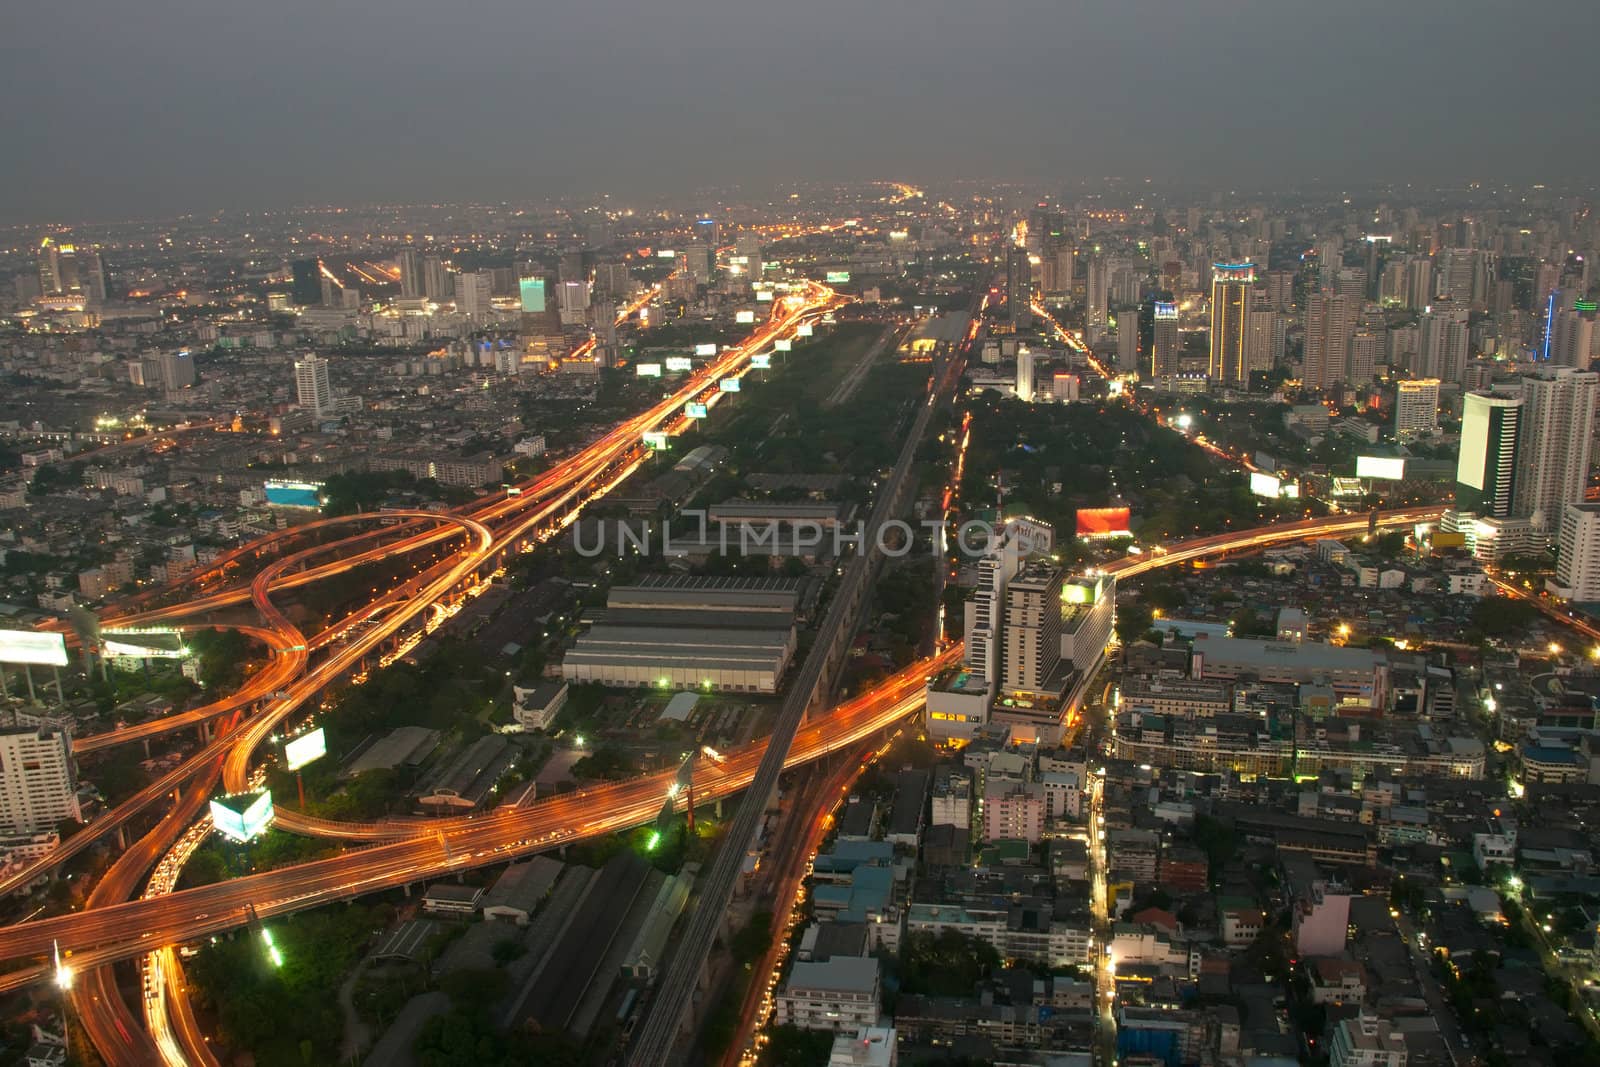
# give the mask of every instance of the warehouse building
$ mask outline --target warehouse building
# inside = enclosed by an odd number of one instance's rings
[[[775,694],[797,647],[795,620],[797,594],[795,583],[777,579],[671,577],[611,590],[605,611],[578,640],[562,662],[562,675],[568,682],[590,682],[619,687],[650,687]]]

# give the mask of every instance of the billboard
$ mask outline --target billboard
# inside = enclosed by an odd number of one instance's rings
[[[750,364],[752,368],[759,369],[770,369],[771,365],[771,353],[758,353],[751,356]]]
[[[1431,534],[1431,544],[1436,551],[1448,548],[1467,548],[1466,532],[1458,531],[1453,532],[1437,530]]]
[[[68,660],[64,634],[29,631],[0,630],[0,662],[27,665],[68,666]]]
[[[658,431],[648,431],[641,436],[645,446],[653,450],[664,450],[668,448],[668,434]]]
[[[825,281],[830,284],[840,284],[849,283],[851,279],[851,275],[849,271],[828,271],[825,275]]]
[[[792,350],[792,341],[788,339],[779,339],[774,342],[774,350],[782,352],[787,352]]]
[[[759,302],[771,302],[774,298],[774,293],[770,290],[761,290],[756,293],[756,300]]]
[[[519,278],[519,285],[521,304],[521,310],[526,313],[543,313],[546,309],[546,279],[542,277]]]
[[[640,363],[636,365],[636,375],[639,377],[661,377],[663,372],[662,364],[658,363]]]
[[[266,503],[271,506],[317,509],[322,506],[322,483],[274,480],[267,480],[263,486]]]
[[[326,742],[324,729],[319,727],[289,740],[284,747],[285,764],[288,770],[295,771],[326,755]]]
[[[717,345],[714,343],[699,343],[695,345],[694,355],[698,357],[714,357],[717,353]]]
[[[691,357],[680,356],[676,357],[667,357],[665,360],[665,370],[669,373],[675,373],[686,372],[692,370],[693,365]]]
[[[753,324],[755,321],[755,312],[752,310],[741,310],[736,312],[734,321],[738,324]]]
[[[657,259],[675,259],[677,256],[676,250],[666,249],[660,249],[655,252]]]
[[[1079,508],[1076,513],[1076,533],[1079,538],[1088,539],[1130,536],[1131,509],[1127,507],[1105,507],[1103,508]]]
[[[184,642],[180,631],[168,628],[150,628],[146,629],[108,629],[102,631],[102,653],[107,656],[146,659],[186,659],[190,653]]]
[[[1175,303],[1158,301],[1154,303],[1153,318],[1160,320],[1175,320],[1179,318],[1179,309]]]
[[[212,799],[209,804],[214,827],[227,838],[239,843],[247,843],[257,837],[268,828],[275,816],[270,789],[258,793],[248,793]]]
[[[814,330],[813,324],[809,323],[802,323],[796,327],[796,337],[808,337],[813,336]]]
[[[1257,471],[1251,473],[1249,482],[1251,493],[1258,496],[1271,498],[1275,499],[1279,497],[1282,486],[1281,480],[1274,475]]]
[[[1331,494],[1336,497],[1359,497],[1364,495],[1364,488],[1359,478],[1333,477],[1331,481]]]
[[[685,405],[685,416],[691,419],[703,419],[707,417],[708,413],[706,405],[701,402],[690,402]]]
[[[720,380],[719,385],[720,390],[725,393],[736,393],[741,391],[741,380],[738,378],[725,378]]]
[[[1356,477],[1361,478],[1398,481],[1404,478],[1405,459],[1400,458],[1357,456]]]

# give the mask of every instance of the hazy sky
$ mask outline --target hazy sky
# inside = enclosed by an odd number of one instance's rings
[[[1053,181],[1111,174],[1238,184],[1403,180],[1586,180],[1600,164],[1600,122],[1593,111],[1594,0],[1549,0],[1527,5],[1471,0],[813,0],[281,0],[244,4],[206,0],[78,0],[72,3],[13,3],[0,21],[0,80],[7,102],[0,119],[0,219],[103,219],[221,207],[526,197],[548,192],[690,190],[713,184],[763,187],[784,179],[987,177]]]

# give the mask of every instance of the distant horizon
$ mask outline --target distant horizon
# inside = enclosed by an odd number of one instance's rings
[[[148,218],[325,203],[517,200],[521,195],[610,189],[620,195],[686,194],[736,178],[744,186],[905,174],[935,183],[977,173],[1026,184],[1116,174],[1221,188],[1359,184],[1584,183],[1600,170],[1600,148],[1563,103],[1590,97],[1587,34],[1593,6],[1565,0],[1543,4],[1537,28],[1523,11],[1473,0],[1288,5],[1262,0],[1078,0],[1019,0],[987,9],[941,0],[883,0],[870,6],[834,0],[766,8],[726,0],[608,1],[552,6],[481,0],[445,7],[405,0],[332,6],[299,0],[219,12],[190,0],[161,0],[137,7],[90,0],[87,8],[41,5],[17,12],[1,47],[14,105],[0,119],[10,164],[0,176],[0,221]]]

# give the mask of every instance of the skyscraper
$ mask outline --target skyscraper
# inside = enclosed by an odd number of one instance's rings
[[[1059,676],[1063,570],[1048,559],[1039,558],[1028,561],[1006,587],[1001,672],[1001,690],[1006,693],[1051,694],[1060,688]]]
[[[297,401],[301,408],[320,416],[332,410],[333,403],[329,375],[329,362],[314,354],[308,354],[304,359],[295,361]]]
[[[1522,410],[1513,515],[1533,520],[1535,527],[1554,533],[1566,504],[1582,502],[1585,498],[1596,399],[1600,376],[1590,371],[1563,367],[1521,380]]]
[[[1093,254],[1088,261],[1085,306],[1086,335],[1091,341],[1102,335],[1107,322],[1110,286],[1110,273],[1105,257]]]
[[[1592,304],[1574,302],[1573,306],[1562,308],[1555,312],[1546,358],[1554,365],[1584,369],[1588,368],[1594,343],[1595,314]]]
[[[1309,295],[1306,313],[1302,381],[1305,389],[1321,391],[1345,381],[1355,317],[1355,308],[1350,297],[1332,290],[1324,289]]]
[[[1475,275],[1478,269],[1478,255],[1474,250],[1467,248],[1451,248],[1440,254],[1441,265],[1439,273],[1437,295],[1464,307],[1470,305],[1473,299]]]
[[[1421,377],[1436,377],[1445,382],[1460,383],[1466,366],[1470,344],[1468,322],[1468,311],[1465,306],[1446,303],[1430,306],[1421,317],[1418,360],[1414,370]]]
[[[53,830],[64,820],[83,821],[78,802],[70,735],[67,731],[42,727],[0,728],[0,834],[30,834]]]
[[[1218,263],[1213,265],[1210,349],[1208,375],[1215,384],[1249,388],[1248,365],[1245,358],[1245,336],[1254,282],[1254,263],[1234,264]]]
[[[1158,379],[1178,375],[1181,351],[1179,340],[1179,311],[1175,303],[1157,301],[1153,306],[1151,376]]]
[[[455,291],[452,277],[443,260],[437,256],[425,256],[422,265],[422,274],[423,294],[428,300],[441,303],[453,300]]]
[[[1013,244],[1008,248],[1006,265],[1007,279],[1007,302],[1009,318],[1012,324],[1020,329],[1031,325],[1033,318],[1031,309],[1032,291],[1032,269],[1026,249]]]
[[[489,314],[492,308],[492,277],[487,271],[460,273],[455,277],[455,303],[457,312],[470,316],[484,316]]]
[[[319,260],[313,259],[302,259],[291,262],[293,302],[298,306],[306,307],[319,305],[322,301],[322,289]]]
[[[1437,428],[1440,387],[1440,380],[1431,378],[1400,381],[1397,385],[1395,409],[1395,435],[1397,440],[1404,442]]]
[[[1554,591],[1561,596],[1578,603],[1592,603],[1600,601],[1600,503],[1569,503],[1563,510],[1560,523]]]
[[[420,257],[416,250],[410,247],[401,249],[397,254],[396,261],[400,273],[401,295],[402,299],[414,299],[423,296],[423,287]]]
[[[1457,509],[1484,517],[1508,518],[1512,513],[1516,485],[1517,455],[1523,400],[1520,396],[1491,392],[1473,392],[1465,395],[1456,490]]]

